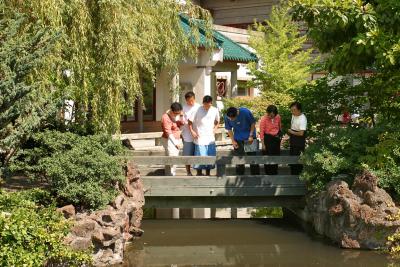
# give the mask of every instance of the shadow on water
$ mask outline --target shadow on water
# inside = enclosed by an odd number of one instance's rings
[[[177,267],[186,266],[326,266],[346,266],[353,267],[376,266],[400,266],[393,262],[385,255],[374,251],[344,250],[315,234],[304,231],[301,225],[282,219],[244,219],[239,220],[147,220],[143,221],[144,236],[133,244],[127,249],[124,266],[146,267],[159,266]]]

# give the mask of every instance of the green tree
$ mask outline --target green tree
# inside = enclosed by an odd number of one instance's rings
[[[28,138],[30,133],[40,127],[51,116],[55,115],[59,107],[57,100],[57,92],[54,88],[52,83],[41,75],[44,69],[53,66],[50,56],[55,49],[55,45],[59,38],[58,33],[49,27],[44,27],[37,23],[31,23],[27,17],[23,14],[12,12],[12,16],[5,16],[6,9],[4,2],[0,2],[0,8],[3,12],[0,15],[0,123],[0,167],[6,164],[22,142]]]
[[[290,91],[300,88],[307,83],[311,70],[312,56],[311,58],[312,49],[303,49],[307,38],[306,36],[301,36],[299,30],[299,24],[292,20],[288,7],[284,5],[282,6],[273,6],[270,18],[263,23],[255,23],[254,27],[256,31],[250,31],[250,45],[256,52],[260,60],[260,67],[255,63],[248,64],[251,73],[254,77],[251,82],[251,85],[259,88],[265,93],[275,92],[282,93],[290,93]]]
[[[16,10],[29,16],[29,21],[35,21],[44,25],[60,31],[62,37],[57,44],[58,52],[53,54],[55,60],[61,63],[49,70],[43,77],[53,77],[55,73],[60,73],[68,71],[71,75],[62,86],[62,90],[69,92],[68,98],[75,101],[74,112],[75,120],[74,125],[79,126],[83,125],[82,130],[86,132],[95,132],[106,131],[112,133],[119,131],[121,114],[132,112],[132,103],[142,95],[142,84],[143,76],[150,75],[153,81],[162,68],[168,69],[171,75],[176,72],[179,61],[188,55],[194,55],[197,51],[196,42],[198,35],[199,24],[197,20],[192,20],[192,38],[188,38],[181,26],[179,14],[183,12],[187,14],[192,18],[200,18],[205,19],[201,24],[202,29],[211,35],[211,23],[208,12],[190,3],[180,4],[174,0],[90,0],[86,1],[76,0],[53,0],[27,1],[11,0],[5,2],[11,13]],[[58,76],[59,81],[65,79]]]

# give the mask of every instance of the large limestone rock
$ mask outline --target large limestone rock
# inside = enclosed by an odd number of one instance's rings
[[[399,211],[389,194],[377,186],[377,177],[366,171],[356,177],[353,184],[352,189],[350,189],[347,183],[339,180],[330,182],[326,187],[326,190],[316,195],[307,197],[307,210],[309,215],[309,219],[318,233],[326,236],[339,244],[342,248],[354,248],[373,249],[386,248],[392,245],[386,237],[400,231]]]
[[[140,228],[143,214],[144,199],[143,188],[138,170],[130,163],[127,167],[125,184],[121,186],[121,194],[117,196],[115,200],[103,210],[75,214],[75,209],[70,205],[59,209],[65,216],[74,220],[74,224],[69,235],[66,238],[65,242],[75,249],[80,250],[85,250],[90,248],[94,248],[94,260],[95,266],[106,266],[114,264],[122,263],[125,243],[144,233]]]

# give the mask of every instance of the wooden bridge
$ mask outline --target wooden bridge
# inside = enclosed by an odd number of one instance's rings
[[[216,164],[216,174],[209,176],[169,176],[155,175],[151,172],[146,175],[142,175],[145,189],[146,206],[161,208],[224,208],[255,207],[304,207],[303,197],[307,191],[304,182],[300,181],[298,176],[285,174],[273,175],[226,175],[227,167],[238,164],[260,164],[260,170],[263,171],[263,164],[278,164],[280,169],[288,171],[288,164],[299,164],[299,157],[295,156],[240,156],[224,155],[200,157],[196,156],[179,156],[173,157],[154,155],[134,156],[129,157],[138,167],[141,172],[148,166],[176,165],[181,166],[199,164]]]

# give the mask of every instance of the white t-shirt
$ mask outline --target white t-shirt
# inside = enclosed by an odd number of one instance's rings
[[[300,114],[302,115],[296,116],[292,115],[291,125],[291,129],[297,131],[306,131],[307,127],[307,120],[305,115],[304,114]]]
[[[196,103],[192,106],[190,106],[186,104],[183,107],[184,118],[185,124],[181,127],[183,140],[186,142],[193,142],[193,138],[188,125],[188,121],[198,109],[201,105],[197,103]]]
[[[196,145],[208,145],[215,142],[214,128],[215,126],[214,122],[216,121],[219,122],[220,116],[217,108],[212,106],[207,111],[201,106],[189,119],[193,124],[193,129],[198,135],[198,139],[193,141]]]

